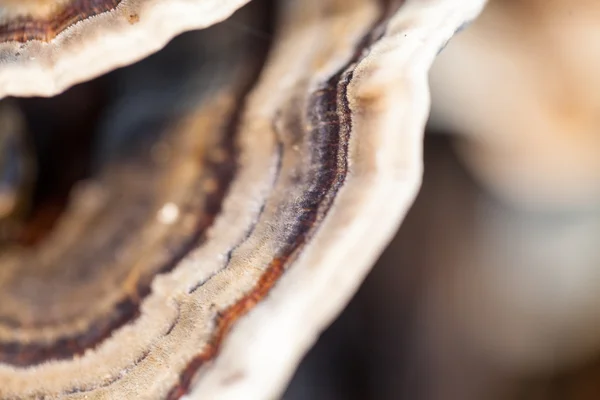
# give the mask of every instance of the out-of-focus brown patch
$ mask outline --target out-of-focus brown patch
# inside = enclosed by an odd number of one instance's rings
[[[128,19],[131,24],[135,24],[135,23],[139,22],[140,18],[138,14],[130,14],[128,17]]]

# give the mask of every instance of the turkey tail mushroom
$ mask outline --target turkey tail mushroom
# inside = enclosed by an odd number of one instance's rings
[[[460,26],[474,18],[483,6],[483,0],[440,0],[393,2],[362,0],[278,1],[273,42],[260,74],[259,52],[242,33],[222,34],[227,22],[187,36],[191,67],[174,73],[184,81],[177,86],[145,92],[136,85],[160,79],[153,66],[173,63],[159,58],[164,51],[132,67],[134,72],[120,71],[122,96],[107,113],[115,123],[99,124],[103,165],[87,182],[78,184],[52,230],[35,247],[11,248],[0,255],[0,396],[4,398],[196,398],[222,399],[272,398],[281,392],[304,352],[344,306],[398,226],[418,191],[422,169],[421,145],[429,105],[427,71],[435,56]],[[46,2],[3,3],[0,92],[6,95],[49,95],[151,53],[179,32],[209,25],[225,18],[244,1],[175,0],[71,1],[45,7]],[[103,154],[130,129],[160,138],[138,150]],[[194,51],[203,51],[206,58],[194,61]]]

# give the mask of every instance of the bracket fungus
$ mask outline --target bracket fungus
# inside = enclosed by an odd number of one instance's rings
[[[234,0],[0,0],[0,97],[15,96],[35,139],[37,178],[32,208],[43,210],[23,222],[22,233],[0,251],[0,398],[175,399],[184,397],[214,399],[271,398],[281,392],[303,353],[343,307],[399,225],[418,190],[421,176],[421,143],[429,105],[427,74],[433,59],[458,28],[478,15],[484,0],[417,0],[395,1],[353,0],[252,1]],[[35,125],[40,114],[57,122]],[[179,33],[200,29],[181,36],[147,60]],[[271,23],[272,33],[260,34]],[[61,166],[52,170],[48,160]]]

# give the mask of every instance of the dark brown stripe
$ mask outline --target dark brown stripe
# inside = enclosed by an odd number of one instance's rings
[[[52,16],[41,19],[36,19],[32,17],[18,17],[10,20],[0,25],[0,41],[5,42],[9,41],[24,42],[35,40],[49,42],[66,29],[76,23],[96,15],[113,10],[123,1],[121,0],[73,0],[56,11]],[[130,23],[135,23],[140,18],[136,15],[129,15]]]
[[[288,245],[281,251],[282,256],[274,259],[260,278],[254,288],[234,304],[221,313],[217,318],[215,332],[211,341],[203,352],[196,355],[188,364],[181,374],[179,381],[171,390],[167,396],[168,400],[178,399],[187,393],[196,372],[204,363],[217,355],[224,338],[238,319],[249,312],[257,303],[264,299],[284,272],[286,267],[314,233],[316,223],[329,209],[337,191],[343,183],[347,170],[347,166],[345,162],[342,170],[337,166],[338,152],[341,142],[337,132],[340,126],[334,113],[329,113],[325,119],[319,119],[318,128],[312,132],[314,137],[320,142],[316,149],[315,154],[321,153],[322,165],[314,186],[306,192],[306,197],[299,209],[303,210],[297,217],[293,235],[286,239]],[[315,103],[315,108],[325,110],[336,107],[336,102],[330,103],[332,97],[336,97],[336,90],[323,89]],[[346,147],[348,143],[343,143],[342,147]]]

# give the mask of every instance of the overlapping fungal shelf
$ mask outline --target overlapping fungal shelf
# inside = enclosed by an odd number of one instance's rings
[[[50,96],[157,51],[178,33],[226,21],[208,29],[186,34],[149,59],[109,76],[118,80],[116,99],[98,119],[99,162],[86,179],[74,185],[59,216],[44,237],[26,246],[9,246],[0,255],[0,398],[86,398],[90,399],[269,398],[279,395],[303,353],[348,300],[401,221],[419,188],[421,169],[421,141],[428,110],[427,71],[436,54],[462,24],[476,16],[484,1],[433,0],[429,1],[309,0],[251,4],[226,20],[244,1],[178,0],[84,0],[0,2],[0,93],[5,96]],[[267,14],[274,16],[274,31],[259,41],[253,25]],[[133,149],[120,142],[132,132],[139,145]],[[143,86],[156,80],[154,90]],[[185,66],[176,60],[185,55]]]

